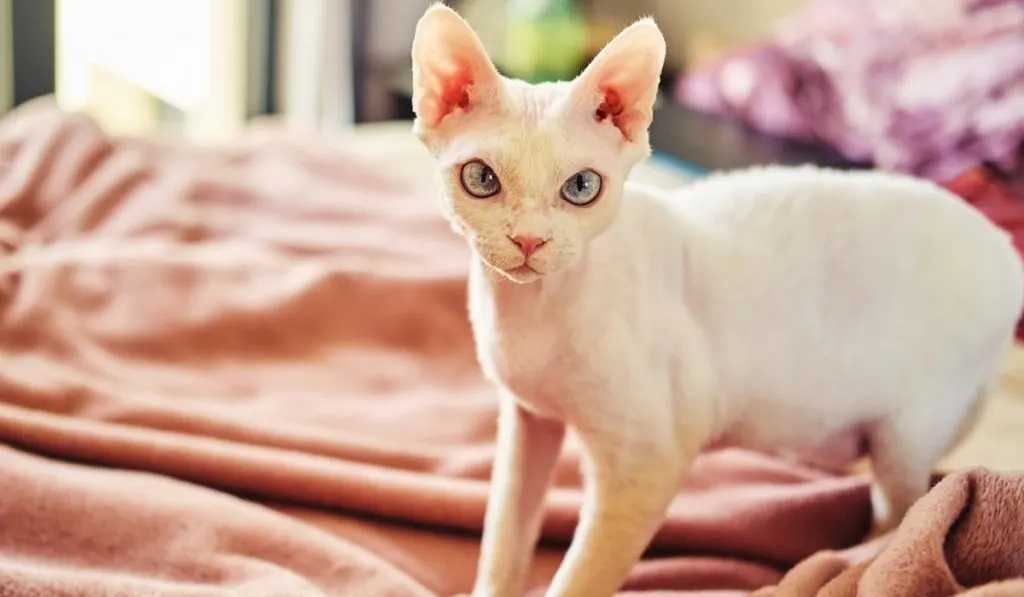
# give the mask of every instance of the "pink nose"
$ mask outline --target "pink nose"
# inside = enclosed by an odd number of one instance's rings
[[[516,236],[510,238],[518,246],[525,257],[529,257],[531,255],[540,247],[548,241],[539,237],[531,236]]]

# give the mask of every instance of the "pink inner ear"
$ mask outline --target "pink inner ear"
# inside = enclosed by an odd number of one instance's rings
[[[617,128],[621,128],[619,121],[624,111],[620,97],[614,89],[606,88],[600,90],[604,99],[595,112],[595,118],[597,122],[602,122],[610,117],[612,122]]]
[[[446,117],[458,109],[469,112],[471,108],[469,89],[473,82],[470,70],[465,67],[459,67],[456,72],[436,75],[435,82],[425,103],[430,106],[431,112],[428,119],[431,126],[437,126]]]
[[[619,130],[627,142],[632,141],[632,129],[634,125],[642,116],[634,110],[627,110],[619,94],[614,88],[604,87],[599,90],[604,99],[595,112],[594,116],[597,123],[610,119],[612,124]]]
[[[448,86],[443,95],[443,102],[448,111],[453,111],[456,107],[468,111],[470,104],[468,89],[473,82],[468,73],[455,76],[449,81]]]

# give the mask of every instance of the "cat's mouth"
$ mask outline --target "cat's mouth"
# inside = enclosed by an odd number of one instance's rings
[[[502,268],[501,271],[505,276],[514,282],[522,283],[532,281],[544,275],[526,263],[521,264],[523,265],[511,268]]]
[[[539,275],[539,272],[529,265],[524,263],[523,265],[505,270],[507,273],[516,274],[535,274]]]

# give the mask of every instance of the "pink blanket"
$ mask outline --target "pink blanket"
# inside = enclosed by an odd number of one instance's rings
[[[466,249],[439,217],[431,186],[402,184],[326,139],[253,131],[227,147],[206,149],[108,137],[86,118],[62,113],[45,101],[16,110],[0,124],[0,559],[0,595],[7,597],[229,597],[446,596],[470,587],[485,504],[496,412],[495,395],[479,376],[465,312]],[[963,586],[983,585],[978,595],[1010,595],[1024,583],[989,584],[1024,573],[1018,547],[1024,539],[1022,479],[979,470],[953,475],[941,483],[889,545],[856,546],[867,527],[870,507],[864,477],[837,477],[748,452],[707,453],[679,495],[647,559],[635,568],[626,590],[653,595],[741,595],[757,589],[772,595],[851,594],[860,586],[869,594],[949,595]],[[531,585],[543,587],[571,537],[581,496],[573,445],[561,465]]]

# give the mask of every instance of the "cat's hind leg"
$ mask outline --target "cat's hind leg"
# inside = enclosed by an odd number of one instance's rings
[[[933,401],[916,403],[926,404],[927,408],[900,411],[890,418],[878,422],[869,433],[869,454],[873,476],[871,495],[873,515],[872,528],[868,538],[875,538],[896,528],[912,505],[929,490],[932,472],[942,456],[965,437],[979,417],[987,398],[987,384],[967,401],[950,396],[936,393]]]

